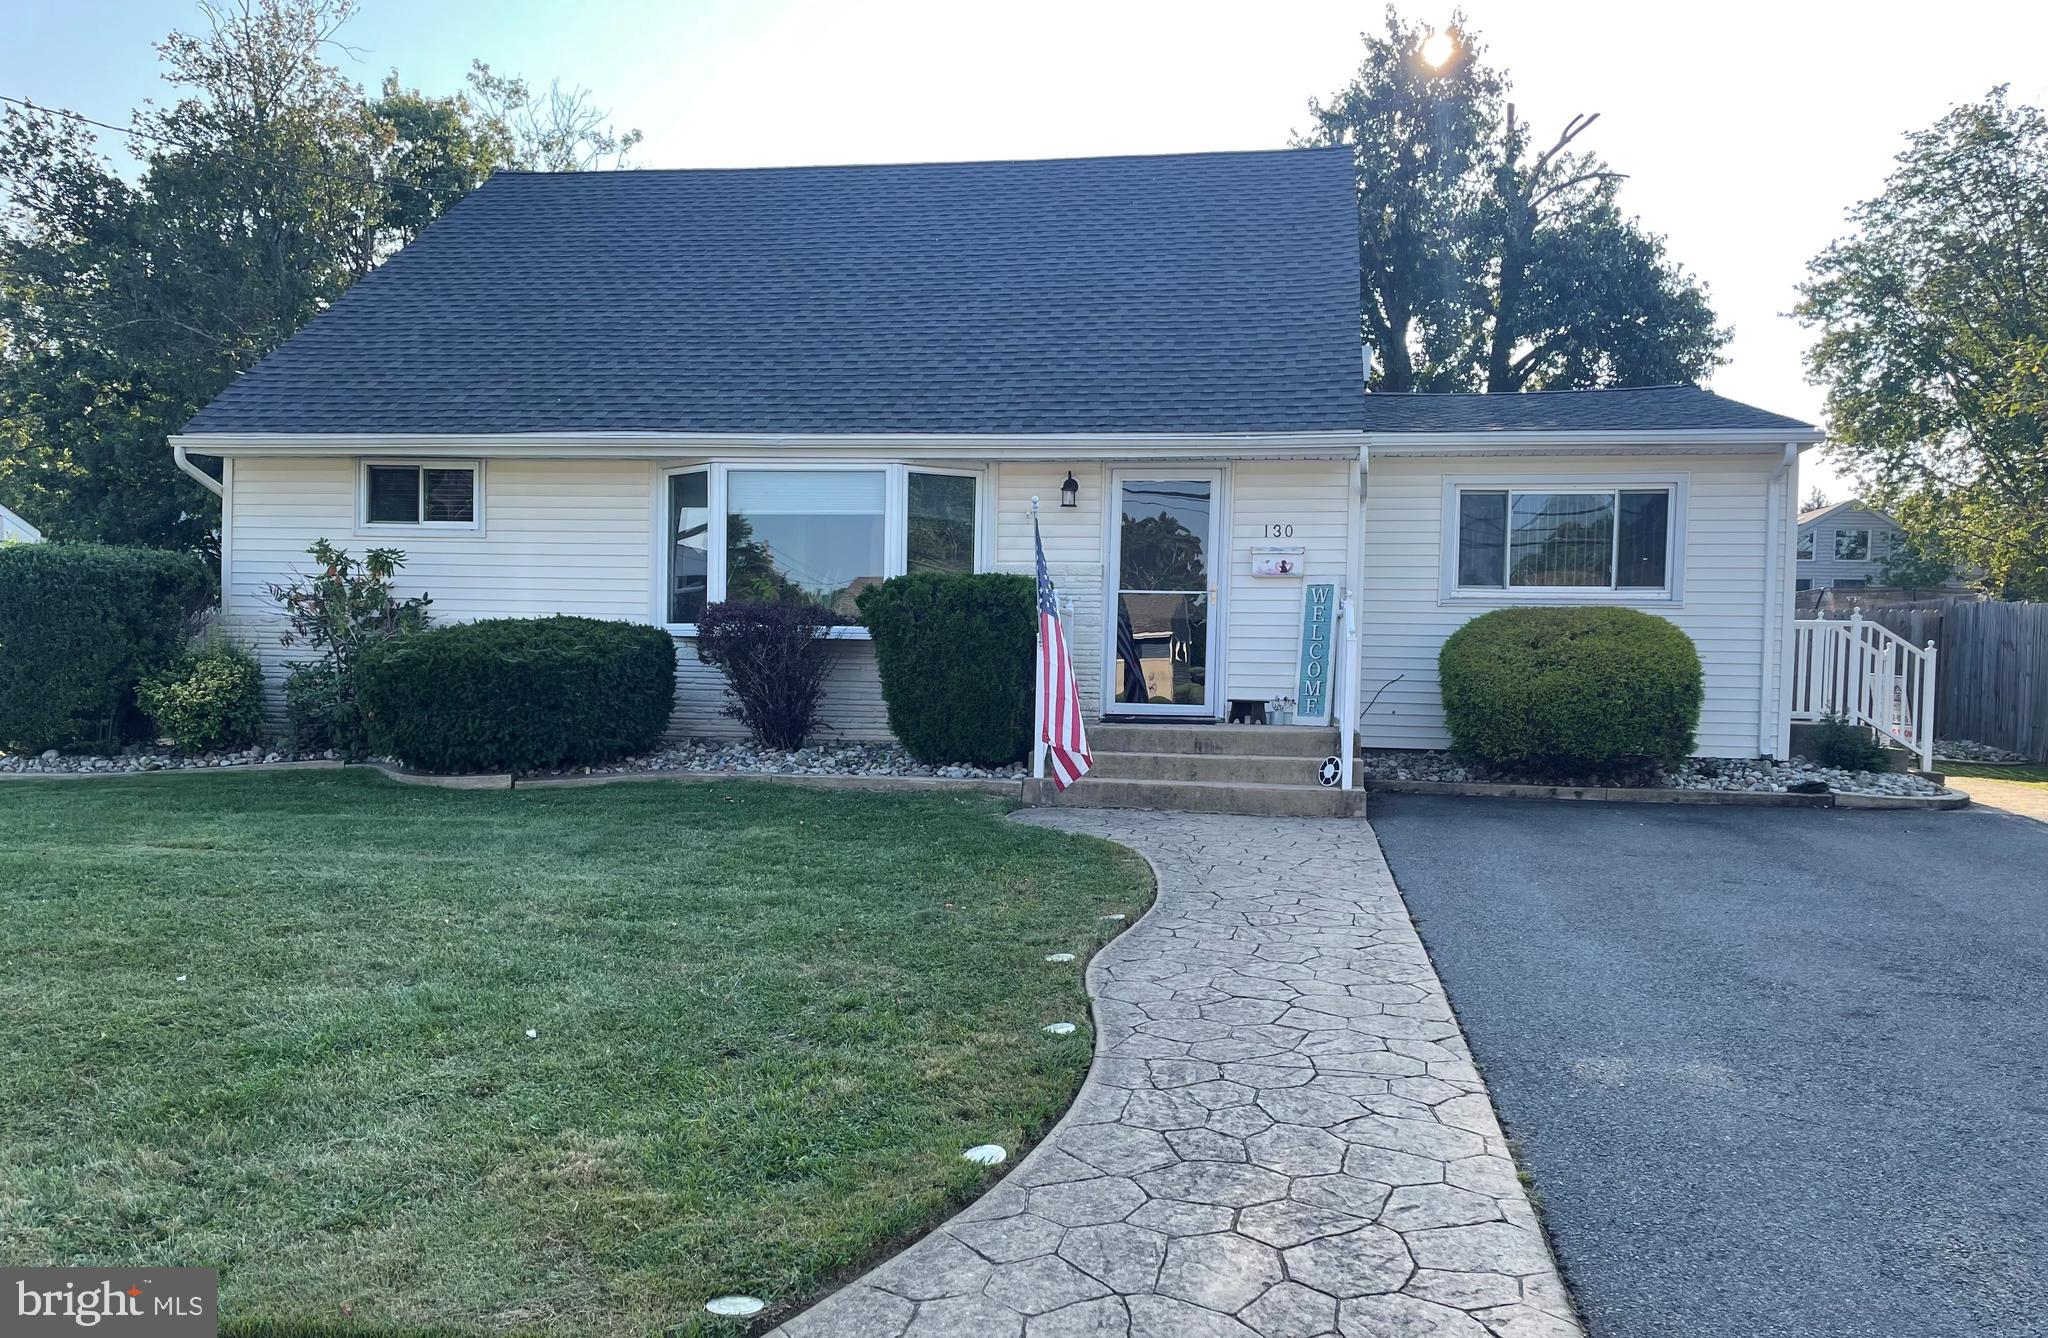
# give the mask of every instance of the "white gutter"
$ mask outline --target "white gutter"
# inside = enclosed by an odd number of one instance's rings
[[[304,434],[186,434],[172,439],[175,448],[222,456],[292,453],[361,455],[535,457],[572,455],[611,458],[654,458],[804,453],[882,458],[1112,459],[1173,458],[1344,458],[1356,454],[1365,434],[1355,431],[1234,434],[816,434],[601,432],[573,433],[404,434],[352,433]]]
[[[1453,433],[1367,433],[1367,444],[1381,455],[1452,453],[1482,454],[1531,449],[1555,451],[1584,450],[1626,451],[1633,448],[1654,447],[1767,451],[1774,453],[1787,444],[1812,445],[1824,440],[1824,433],[1811,428],[1792,431],[1729,430],[1595,431],[1505,431]]]
[[[187,455],[188,447],[175,437],[172,439],[174,461],[178,468],[199,482],[218,498],[224,498],[225,494],[223,485],[193,463]]]

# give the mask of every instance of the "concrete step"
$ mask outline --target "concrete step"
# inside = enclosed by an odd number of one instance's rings
[[[1093,746],[1094,766],[1089,776],[1101,779],[1224,782],[1247,784],[1316,785],[1322,756],[1271,756],[1169,752],[1111,752]]]
[[[1211,755],[1324,758],[1338,752],[1339,734],[1335,727],[1201,724],[1160,724],[1094,723],[1086,728],[1091,752],[1207,754]]]
[[[1248,785],[1234,782],[1146,780],[1099,778],[1092,773],[1064,791],[1056,791],[1050,781],[1025,781],[1024,800],[1030,805],[1118,808],[1285,817],[1352,818],[1365,816],[1367,798],[1364,789],[1348,791],[1316,785]]]

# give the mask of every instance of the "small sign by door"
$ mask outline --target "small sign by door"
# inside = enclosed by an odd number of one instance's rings
[[[1304,587],[1301,648],[1299,663],[1296,722],[1303,724],[1328,724],[1331,712],[1331,686],[1334,644],[1335,584],[1311,582]]]

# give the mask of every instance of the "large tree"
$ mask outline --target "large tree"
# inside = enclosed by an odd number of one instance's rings
[[[1929,128],[1911,135],[1882,193],[1849,211],[1854,230],[1812,261],[1797,314],[1820,334],[1807,358],[1811,376],[1827,388],[1828,421],[1836,456],[1857,469],[1865,497],[1893,513],[1925,556],[1983,572],[1990,588],[2009,597],[2048,598],[2048,279],[2048,119],[2039,108],[2012,105],[2001,86],[1979,102],[1955,108]]]
[[[1383,32],[1364,34],[1366,55],[1354,80],[1330,99],[1310,102],[1315,127],[1298,142],[1352,146],[1358,171],[1363,332],[1376,353],[1375,389],[1503,391],[1670,383],[1697,379],[1716,367],[1729,332],[1718,326],[1700,283],[1665,256],[1663,241],[1620,212],[1617,194],[1622,175],[1576,145],[1598,116],[1576,116],[1553,138],[1540,142],[1507,99],[1508,77],[1484,62],[1485,45],[1456,13],[1439,35],[1388,7]]]
[[[131,181],[103,158],[84,118],[63,111],[7,107],[0,140],[0,496],[56,537],[209,548],[217,520],[213,498],[174,469],[165,440],[198,408],[499,166],[573,167],[620,161],[638,134],[612,132],[582,94],[555,89],[544,99],[478,65],[467,93],[436,97],[403,88],[394,72],[374,98],[349,81],[329,58],[355,0],[238,0],[202,6],[203,30],[174,33],[156,48],[178,97],[134,112],[126,136],[139,169]]]

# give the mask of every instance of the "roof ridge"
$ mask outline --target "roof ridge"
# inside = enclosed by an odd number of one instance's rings
[[[1631,392],[1659,390],[1690,390],[1720,398],[1726,398],[1707,388],[1689,382],[1639,386],[1582,387],[1542,390],[1490,391],[1380,391],[1372,393],[1390,397],[1405,396],[1409,397],[1458,398],[1476,399],[1503,396],[1526,397],[1593,394],[1608,395]]]
[[[490,177],[546,179],[589,178],[599,180],[632,175],[646,176],[858,171],[893,168],[981,167],[1059,165],[1205,159],[1308,156],[1353,152],[1350,145],[1316,145],[1270,148],[1167,151],[1141,153],[974,159],[929,159],[848,163],[679,167],[627,167],[594,171],[550,171],[510,168],[495,168]]]

